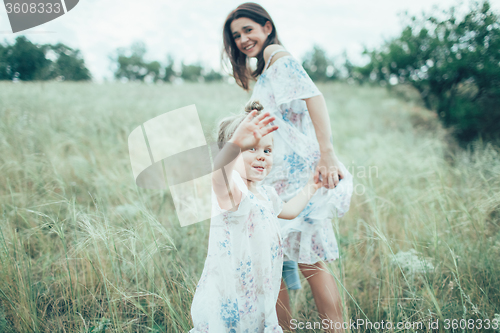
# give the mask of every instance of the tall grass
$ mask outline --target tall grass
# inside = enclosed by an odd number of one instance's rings
[[[187,332],[191,327],[190,304],[207,252],[209,220],[181,229],[168,190],[145,190],[135,187],[128,155],[127,138],[132,129],[153,117],[186,105],[196,104],[207,137],[211,136],[216,120],[228,113],[240,111],[250,96],[237,87],[223,84],[147,85],[140,84],[20,83],[0,82],[0,201],[2,206],[0,230],[0,331],[31,332]],[[356,190],[349,214],[334,221],[342,258],[329,266],[337,281],[345,301],[345,320],[368,319],[373,322],[427,321],[439,319],[442,332],[445,319],[493,319],[500,311],[500,264],[500,150],[481,141],[469,150],[456,149],[435,118],[415,102],[405,102],[378,88],[329,84],[318,86],[325,96],[331,116],[335,151],[355,177]],[[320,321],[307,282],[303,280],[303,289],[292,293],[293,317],[302,322]]]

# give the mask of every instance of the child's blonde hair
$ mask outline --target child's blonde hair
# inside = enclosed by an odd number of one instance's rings
[[[217,144],[221,150],[226,142],[230,140],[234,133],[237,128],[240,124],[252,110],[257,109],[259,115],[264,108],[257,99],[253,101],[251,101],[245,106],[244,113],[225,118],[221,120],[218,126],[217,135]]]

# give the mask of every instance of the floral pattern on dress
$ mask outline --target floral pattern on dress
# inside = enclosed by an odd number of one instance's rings
[[[264,179],[263,184],[273,186],[282,200],[286,202],[292,198],[306,185],[320,158],[319,146],[305,99],[322,94],[297,60],[289,55],[279,58],[268,68],[271,57],[279,51],[272,53],[264,72],[257,81],[253,89],[251,100],[257,100],[275,117],[274,124],[280,126],[274,134],[274,165],[269,175]],[[332,218],[336,215],[341,217],[348,211],[353,190],[353,177],[341,162],[340,166],[345,176],[334,189],[329,190],[324,188],[319,189],[301,214],[294,220],[280,220],[284,259],[311,264],[321,260],[330,261],[338,258],[338,248],[332,225]]]
[[[257,190],[265,200],[260,199],[249,191],[238,173],[233,170],[232,179],[244,195],[236,211],[223,211],[218,205],[217,200],[213,194],[212,204],[217,213],[211,220],[208,252],[203,271],[194,296],[191,311],[194,327],[190,332],[195,333],[205,332],[214,333],[281,333],[276,312],[276,304],[280,287],[283,258],[282,243],[277,215],[281,212],[283,203],[272,186],[258,186]]]
[[[234,300],[228,299],[221,304],[221,309],[220,316],[224,323],[226,328],[229,329],[229,333],[236,333],[235,329],[237,328],[239,321],[240,323],[240,318],[238,308],[238,303],[237,299]]]

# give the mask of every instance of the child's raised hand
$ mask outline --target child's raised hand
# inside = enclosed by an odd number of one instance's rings
[[[249,149],[255,146],[260,140],[264,136],[278,129],[278,126],[266,126],[275,119],[275,117],[271,117],[269,111],[257,116],[257,110],[252,110],[247,116],[240,124],[235,131],[232,137],[229,141],[239,146],[242,151]]]

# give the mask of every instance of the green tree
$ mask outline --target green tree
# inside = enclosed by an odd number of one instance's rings
[[[322,82],[338,79],[338,72],[335,68],[332,60],[328,58],[325,51],[318,46],[314,44],[313,50],[307,53],[304,60],[302,65],[305,71],[306,71],[313,81]]]
[[[205,74],[204,77],[205,82],[217,82],[222,81],[223,77],[222,74],[219,73],[212,69],[209,73]]]
[[[116,79],[121,79],[125,78],[132,81],[143,81],[145,76],[148,74],[147,64],[145,62],[143,58],[146,52],[146,48],[144,43],[140,42],[134,42],[131,46],[129,51],[125,48],[118,48],[116,52],[117,54],[116,58],[114,59],[117,63],[118,67],[114,74]]]
[[[7,59],[7,55],[9,48],[9,46],[4,46],[0,43],[0,80],[7,80],[11,79],[9,74],[10,70],[10,67]]]
[[[11,46],[7,46],[4,50],[4,63],[6,63],[5,71],[9,79],[17,77],[21,80],[27,81],[32,80],[45,80],[51,78],[50,67],[51,61],[45,58],[45,54],[48,48],[46,45],[42,46],[36,45],[32,43],[24,36],[20,36],[15,39],[15,44]]]
[[[407,19],[407,24],[400,36],[385,43],[380,50],[365,51],[372,61],[363,68],[357,69],[360,76],[384,83],[408,83],[415,87],[420,93],[427,107],[436,111],[445,126],[454,128],[457,138],[464,143],[468,142],[479,136],[488,139],[496,139],[500,134],[500,27],[499,16],[492,12],[489,1],[474,3],[467,14],[461,18],[457,17],[455,8],[442,12],[446,18],[440,19],[433,15],[424,15],[420,18],[412,17]]]
[[[146,65],[145,66],[148,74],[147,74],[152,82],[155,82],[160,79],[160,75],[161,65],[158,61],[151,61],[153,62],[146,63]]]
[[[165,71],[163,76],[163,80],[166,82],[172,82],[173,80],[177,75],[174,69],[173,68],[174,64],[174,60],[172,56],[172,55],[169,54],[167,58],[167,64],[165,67]]]
[[[161,63],[157,61],[145,62],[144,57],[147,51],[144,43],[139,41],[140,42],[134,42],[129,49],[125,48],[118,48],[116,51],[116,55],[109,57],[112,61],[117,63],[117,68],[114,74],[117,79],[125,78],[132,81],[144,81],[157,82],[155,81],[165,79],[161,76],[162,68]],[[167,67],[166,72],[167,74],[169,72]]]
[[[55,62],[53,71],[55,76],[60,76],[64,77],[64,80],[79,81],[90,80],[91,76],[89,71],[86,67],[83,58],[82,58],[79,50],[75,50],[61,43],[49,47],[57,54],[57,59]]]
[[[47,44],[43,45],[37,45],[32,43],[24,36],[19,36],[13,45],[0,45],[0,80],[11,80],[15,78],[26,81],[33,80],[48,80],[62,75],[67,80],[90,80],[90,72],[85,66],[84,61],[80,54],[80,50],[75,50],[61,43],[54,45]],[[55,61],[47,58],[48,52],[53,52],[56,58]]]
[[[181,78],[182,78],[187,81],[190,81],[197,82],[201,79],[202,75],[203,68],[199,63],[190,65],[186,65],[182,62]]]

